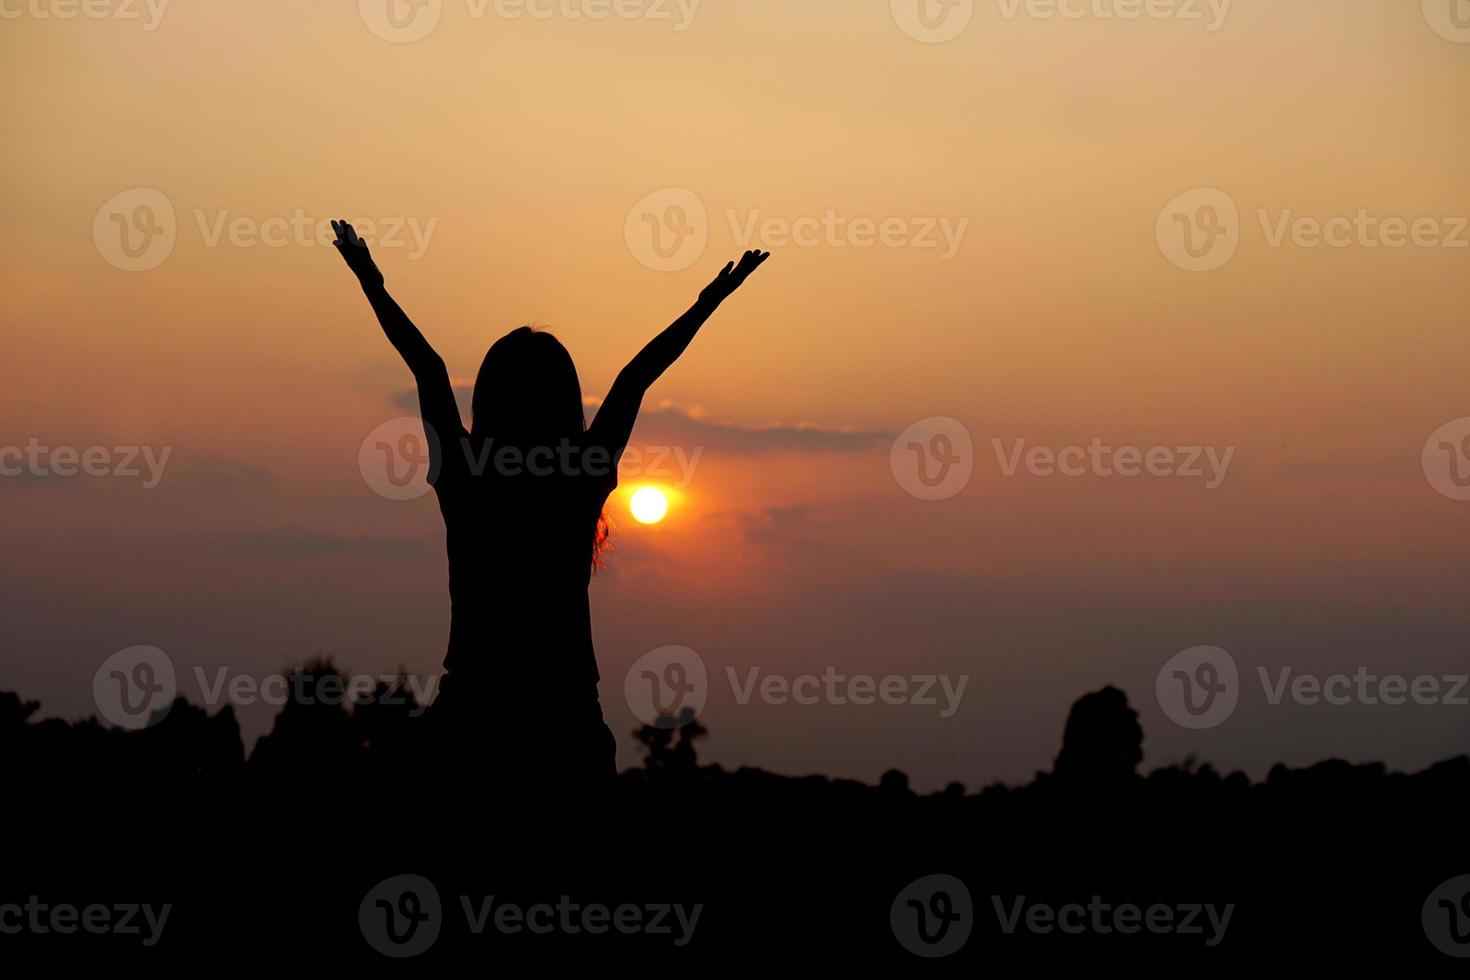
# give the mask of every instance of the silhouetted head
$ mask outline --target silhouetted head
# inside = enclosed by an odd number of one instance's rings
[[[501,338],[488,351],[477,376],[472,399],[472,434],[480,438],[492,438],[499,444],[528,449],[538,446],[558,447],[563,439],[574,439],[586,429],[580,382],[568,350],[550,333],[522,326]]]
[[[577,439],[585,432],[586,424],[579,378],[573,361],[565,347],[550,333],[523,326],[507,334],[489,348],[478,374],[472,397],[472,437],[493,441],[497,447],[511,446],[527,453],[542,446],[557,451],[564,441]],[[605,516],[598,517],[589,547],[594,568],[601,567],[608,545],[609,525]]]

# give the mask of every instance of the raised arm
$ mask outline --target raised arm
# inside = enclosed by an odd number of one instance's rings
[[[387,337],[414,375],[418,390],[421,418],[430,427],[435,438],[431,443],[443,444],[445,440],[456,438],[463,429],[445,362],[386,290],[383,275],[376,265],[366,244],[346,220],[334,220],[331,225],[338,238],[333,243],[350,269],[355,274]]]
[[[769,258],[770,252],[746,251],[738,263],[731,261],[702,292],[693,306],[683,315],[646,345],[620,372],[599,409],[590,431],[594,441],[618,454],[627,445],[646,391],[684,352],[699,330],[724,300],[734,293],[757,268]]]

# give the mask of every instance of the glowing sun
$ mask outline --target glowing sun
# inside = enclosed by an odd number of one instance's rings
[[[658,523],[664,519],[668,511],[669,505],[666,495],[657,487],[645,486],[633,493],[629,505],[633,517],[641,523],[649,525]]]

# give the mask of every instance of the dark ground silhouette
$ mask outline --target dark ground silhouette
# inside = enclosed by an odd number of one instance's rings
[[[1175,967],[1201,973],[1254,966],[1399,965],[1413,976],[1463,974],[1465,962],[1436,950],[1420,917],[1435,887],[1470,870],[1465,844],[1470,758],[1461,756],[1412,775],[1332,760],[1299,771],[1277,766],[1263,783],[1191,763],[1140,774],[1143,732],[1123,693],[1108,687],[1074,705],[1053,770],[1022,786],[914,794],[902,772],[888,772],[878,785],[699,764],[700,723],[639,731],[646,760],[570,810],[551,787],[528,788],[505,776],[561,723],[554,708],[464,778],[446,782],[422,756],[426,726],[409,692],[386,686],[355,707],[310,692],[339,677],[328,662],[304,666],[292,697],[248,756],[230,707],[210,715],[180,698],[157,724],[137,732],[34,718],[39,706],[0,692],[0,742],[8,842],[0,903],[168,903],[172,909],[155,945],[134,934],[0,934],[0,949],[59,962],[73,956],[239,966],[394,965],[381,950],[413,952],[407,968],[543,968],[564,962],[603,966],[789,969],[809,965],[964,971]],[[1429,902],[1451,942],[1470,946],[1470,910]],[[1114,913],[1127,905],[1168,907],[1175,928],[1152,931]],[[954,954],[930,961],[910,951],[919,929],[938,946],[969,930]],[[1082,931],[1063,932],[1044,912],[1071,904]],[[935,874],[957,878],[969,896],[925,890]]]

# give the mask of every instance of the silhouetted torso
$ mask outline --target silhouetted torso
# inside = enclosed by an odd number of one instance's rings
[[[505,464],[483,443],[462,432],[446,441],[435,486],[446,527],[452,624],[439,707],[459,734],[474,741],[505,739],[496,755],[517,753],[517,743],[544,746],[538,760],[522,759],[531,770],[564,763],[545,755],[585,757],[588,741],[603,742],[610,776],[612,746],[597,700],[598,673],[592,639],[588,596],[594,539],[604,503],[617,484],[615,466],[587,474],[584,467],[560,465],[544,456],[532,468],[515,455]]]

